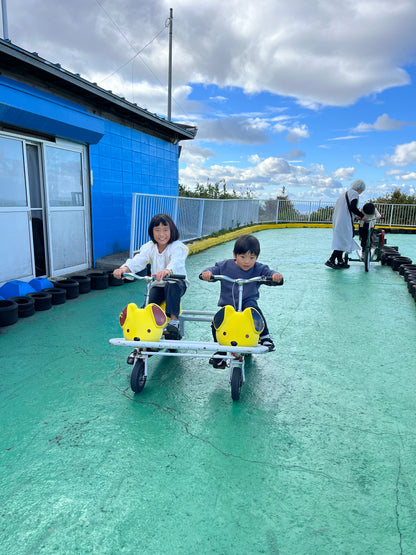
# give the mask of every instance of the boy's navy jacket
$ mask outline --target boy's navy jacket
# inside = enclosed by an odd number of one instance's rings
[[[230,259],[215,263],[214,267],[207,268],[203,271],[209,271],[214,275],[224,275],[234,279],[248,279],[260,276],[272,276],[276,271],[272,270],[266,265],[256,262],[250,270],[246,271],[242,270],[236,263],[234,259]],[[220,298],[218,302],[218,306],[232,305],[236,310],[238,303],[238,286],[229,282],[221,281],[221,289]],[[243,307],[246,302],[250,300],[257,300],[259,297],[259,289],[260,285],[257,281],[243,286]]]

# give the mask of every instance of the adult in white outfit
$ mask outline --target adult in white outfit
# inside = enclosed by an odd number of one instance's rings
[[[366,188],[365,184],[362,180],[358,180],[353,183],[348,191],[340,196],[336,203],[333,215],[333,239],[332,244],[333,252],[330,257],[325,263],[329,268],[337,269],[348,268],[349,266],[343,259],[343,252],[350,253],[360,248],[353,238],[353,219],[355,215],[364,220],[366,219],[365,214],[359,210],[357,205],[359,196]]]

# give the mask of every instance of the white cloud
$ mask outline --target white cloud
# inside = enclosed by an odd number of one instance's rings
[[[290,129],[290,130],[286,137],[287,141],[293,144],[296,144],[309,137],[309,131],[306,125],[302,124],[303,125],[296,125]]]
[[[198,124],[198,140],[207,140],[219,143],[229,142],[251,144],[258,144],[267,142],[269,138],[264,128],[266,127],[258,120],[254,120],[241,117],[224,117],[221,119],[202,119]]]
[[[198,3],[187,0],[153,0],[149,2],[130,0],[91,2],[72,0],[69,10],[68,3],[54,0],[15,0],[8,4],[9,35],[12,41],[31,51],[36,49],[40,55],[90,79],[94,73],[105,77],[117,70],[123,85],[123,96],[130,97],[132,82],[148,81],[154,86],[166,86],[168,61],[168,29],[164,26],[173,2],[174,81],[177,87],[194,82],[243,88],[248,93],[267,91],[294,98],[302,105],[316,110],[319,105],[347,106],[364,96],[411,82],[403,64],[411,61],[416,45],[416,2],[399,0],[392,4],[390,0],[338,0],[334,2],[312,2],[308,0],[295,0],[282,4],[273,0],[262,0],[261,5],[245,0],[214,0]],[[158,111],[154,106],[149,105],[150,111]]]
[[[224,179],[228,189],[244,192],[248,189],[252,190],[258,198],[271,198],[276,195],[276,191],[283,186],[288,190],[292,198],[319,198],[325,190],[325,196],[332,198],[341,187],[340,179],[336,175],[328,176],[323,165],[317,165],[311,168],[291,164],[282,158],[272,157],[262,159],[257,155],[252,155],[249,160],[252,166],[241,168],[230,165],[213,165],[206,167],[201,160],[188,164],[186,168],[180,170],[180,182],[192,189],[196,183],[215,182]]]
[[[340,168],[333,172],[332,173],[332,177],[337,180],[342,181],[351,180],[354,174],[355,168],[351,167],[347,168]]]
[[[346,135],[348,136],[344,136],[327,139],[330,141],[331,141],[350,140],[359,138],[359,136],[355,135]]]
[[[383,131],[398,130],[402,129],[405,125],[414,125],[414,122],[401,121],[392,119],[385,113],[377,118],[375,122],[372,124],[362,122],[356,126],[353,130],[353,132],[359,132],[361,133],[375,130],[376,131]]]
[[[388,161],[394,165],[399,166],[408,166],[409,164],[416,163],[416,141],[412,141],[412,142],[396,146],[394,154],[388,158]]]

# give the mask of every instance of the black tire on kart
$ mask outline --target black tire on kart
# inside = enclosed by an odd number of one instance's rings
[[[131,374],[130,383],[131,388],[134,393],[140,393],[143,389],[145,385],[146,381],[146,377],[144,373],[144,359],[138,358],[135,363]]]
[[[43,292],[51,293],[52,297],[52,305],[56,305],[63,304],[66,302],[67,295],[67,291],[65,289],[57,287],[50,287],[52,288],[47,288],[43,289]]]
[[[18,314],[19,318],[23,318],[31,316],[35,313],[35,303],[34,299],[27,296],[17,296],[9,299],[17,303],[18,307]]]
[[[371,255],[371,249],[366,247],[363,254],[364,259],[365,271],[368,272],[369,270]]]
[[[18,304],[15,302],[9,299],[4,300],[0,298],[0,326],[6,326],[11,325],[17,322],[18,318]]]
[[[239,400],[240,396],[241,388],[243,382],[242,381],[242,370],[240,366],[234,366],[231,379],[231,396],[233,400],[234,401],[235,401]]]

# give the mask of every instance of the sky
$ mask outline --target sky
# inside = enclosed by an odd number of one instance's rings
[[[357,179],[363,179],[367,187],[362,200],[374,199],[392,192],[396,187],[408,194],[416,195],[416,0],[166,0],[8,0],[7,5],[8,37],[12,43],[55,63],[166,119],[168,102],[169,16],[172,7],[172,121],[198,127],[196,140],[181,142],[179,182],[192,190],[195,185],[225,181],[228,189],[262,199],[275,198],[284,191],[293,200],[334,200]]]

